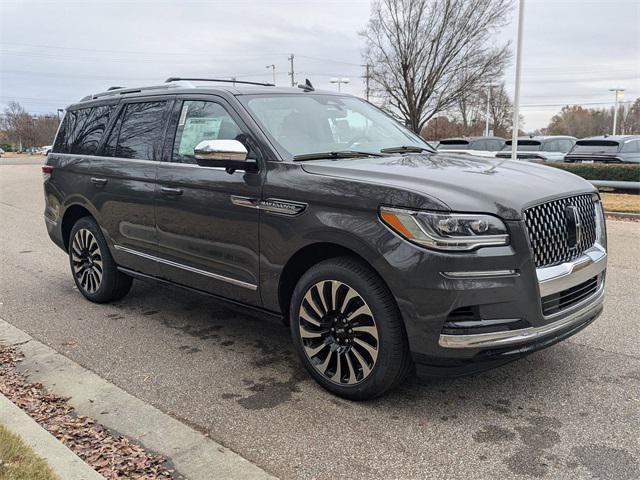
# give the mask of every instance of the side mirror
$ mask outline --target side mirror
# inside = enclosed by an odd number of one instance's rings
[[[233,173],[237,170],[243,170],[249,172],[253,172],[257,171],[257,162],[251,159],[247,160],[248,151],[242,143],[236,140],[206,140],[199,143],[194,149],[194,153],[197,164],[204,167],[222,167],[226,169],[228,173]]]

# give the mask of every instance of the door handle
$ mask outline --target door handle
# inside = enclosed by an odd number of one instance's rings
[[[97,186],[103,186],[107,184],[108,180],[105,178],[100,178],[92,177],[90,180],[92,184],[93,184]]]
[[[162,187],[161,188],[161,192],[166,195],[169,196],[176,196],[181,195],[183,194],[183,190],[178,188]]]

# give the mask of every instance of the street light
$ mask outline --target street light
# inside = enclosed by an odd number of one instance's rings
[[[487,87],[487,95],[486,110],[485,127],[485,131],[484,135],[489,137],[489,124],[490,110],[491,90],[494,85],[490,83]]]
[[[619,94],[621,94],[626,90],[622,88],[613,88],[608,90],[615,93],[614,111],[613,124],[613,131],[612,135],[616,135],[617,120],[618,104]]]
[[[272,65],[268,65],[264,68],[270,69],[268,68],[272,69],[273,80],[273,84],[275,87],[276,83],[276,77],[275,68],[276,68],[275,64],[270,64]]]
[[[338,86],[338,92],[342,91],[341,90],[341,84],[346,84],[350,83],[350,79],[348,78],[340,77],[342,78],[332,78],[330,79],[330,83],[339,85]]]
[[[516,58],[516,67],[514,101],[512,128],[512,137],[511,160],[516,160],[517,156],[519,121],[520,82],[521,76],[522,51],[523,31],[525,0],[519,0],[517,41]]]
[[[59,122],[60,120],[60,114],[64,112],[64,109],[62,109],[58,108],[57,111],[57,116]]]

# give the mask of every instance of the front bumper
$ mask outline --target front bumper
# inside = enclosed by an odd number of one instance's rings
[[[601,312],[604,295],[604,275],[608,256],[603,248],[596,244],[582,256],[575,260],[551,267],[536,269],[536,275],[538,280],[539,294],[541,298],[568,290],[594,277],[598,278],[596,291],[592,294],[555,314],[544,317],[552,322],[543,325],[511,330],[465,335],[440,334],[439,345],[444,348],[460,349],[475,348],[492,348],[536,342],[547,337],[551,337],[562,331],[571,329],[593,319],[595,312]]]

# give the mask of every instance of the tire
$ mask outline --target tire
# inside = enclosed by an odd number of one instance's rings
[[[118,300],[124,297],[130,290],[132,283],[132,278],[119,271],[97,222],[91,217],[87,216],[79,219],[74,225],[70,234],[68,251],[71,270],[76,286],[85,298],[96,303],[104,303]]]
[[[403,322],[393,296],[380,277],[365,263],[353,257],[340,257],[323,261],[310,268],[299,280],[294,290],[290,306],[290,329],[296,351],[309,374],[325,389],[339,396],[353,400],[365,400],[374,398],[399,385],[409,374],[413,367]]]

